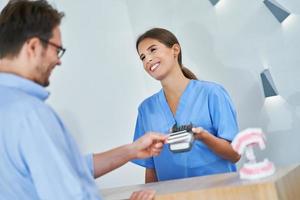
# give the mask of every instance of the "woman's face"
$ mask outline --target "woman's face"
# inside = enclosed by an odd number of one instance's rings
[[[155,39],[147,38],[146,38],[139,43],[138,48],[138,52],[141,60],[142,60],[145,71],[151,76],[157,80],[162,80],[175,68],[174,66],[178,65],[177,57],[180,50],[178,51],[179,46],[178,45],[174,45],[170,48],[166,46],[162,43]]]

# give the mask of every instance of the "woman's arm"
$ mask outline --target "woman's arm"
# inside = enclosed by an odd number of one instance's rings
[[[145,175],[145,183],[157,182],[158,181],[157,178],[155,170],[156,169],[146,168]]]
[[[204,129],[199,127],[200,128],[193,128],[192,130],[195,134],[195,139],[201,140],[204,143],[214,152],[221,157],[235,163],[240,160],[240,155],[236,152],[233,149],[230,143],[226,140],[215,136]]]

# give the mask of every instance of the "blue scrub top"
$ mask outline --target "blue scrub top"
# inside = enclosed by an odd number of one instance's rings
[[[191,80],[182,95],[178,104],[175,116],[172,113],[165,97],[163,90],[161,90],[157,93],[143,101],[138,110],[138,116],[135,130],[134,141],[149,131],[154,131],[168,134],[175,123],[179,126],[191,123],[196,127],[202,127],[216,136],[225,140],[232,141],[235,136],[238,132],[238,127],[235,110],[232,102],[228,94],[223,87],[215,83],[205,81]],[[201,141],[195,140],[190,151],[181,153],[174,153],[170,151],[167,145],[165,145],[160,155],[146,159],[141,159],[133,160],[133,162],[146,168],[151,168],[155,169],[158,181],[198,176],[236,171],[236,167],[233,163],[218,156]]]

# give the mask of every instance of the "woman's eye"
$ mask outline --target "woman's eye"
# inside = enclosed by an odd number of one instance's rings
[[[156,50],[156,48],[151,48],[150,50],[151,52],[155,52]]]
[[[145,58],[145,56],[141,56],[140,59],[143,61]]]

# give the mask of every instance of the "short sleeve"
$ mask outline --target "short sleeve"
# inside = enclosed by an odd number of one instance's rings
[[[22,128],[22,134],[19,147],[23,162],[24,162],[29,172],[37,193],[40,199],[48,200],[57,199],[100,199],[97,189],[84,158],[80,153],[75,143],[69,134],[65,132],[64,128],[61,124],[56,115],[46,108],[41,108],[28,114],[21,124]],[[90,156],[87,160],[90,160]]]
[[[227,92],[223,87],[219,85],[215,85],[215,87],[212,87],[209,96],[209,105],[210,115],[213,125],[214,130],[216,131],[216,135],[221,138],[225,139],[229,141],[232,141],[235,136],[238,132],[238,127],[236,113],[234,106]]]
[[[94,177],[94,166],[93,155],[91,152],[90,154],[86,154],[84,157],[85,160],[88,166],[90,172],[93,177]]]
[[[143,120],[141,107],[139,107],[137,120],[136,123],[134,137],[133,141],[137,140],[145,134],[145,132],[143,124]],[[154,164],[153,157],[149,157],[151,158],[142,159],[138,159],[132,160],[132,162],[138,165],[142,166],[146,168],[154,168]]]

